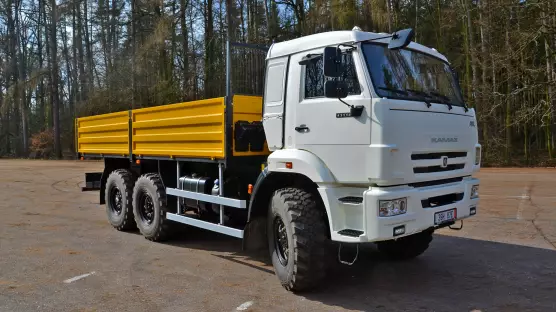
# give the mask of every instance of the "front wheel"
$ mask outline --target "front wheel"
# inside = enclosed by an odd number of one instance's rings
[[[392,260],[408,260],[417,257],[423,253],[428,249],[429,245],[433,238],[433,231],[429,231],[425,231],[395,240],[386,241],[377,243],[378,250]]]
[[[284,288],[291,291],[298,291],[307,290],[319,284],[325,273],[325,254],[326,228],[324,212],[318,205],[316,198],[312,194],[301,189],[293,188],[285,188],[275,192],[272,198],[269,209],[267,229],[270,254],[275,272]]]
[[[166,220],[167,204],[165,189],[159,174],[144,174],[136,181],[133,193],[133,205],[135,221],[142,235],[147,239],[153,241],[163,241],[167,239],[169,230],[169,224],[170,220]]]

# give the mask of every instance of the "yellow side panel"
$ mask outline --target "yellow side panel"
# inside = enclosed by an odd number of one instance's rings
[[[134,155],[145,156],[207,158],[224,158],[225,154],[224,120],[225,104],[224,97],[211,99],[133,110],[132,115],[133,124],[132,148]]]
[[[242,120],[251,122],[256,121],[262,121],[262,97],[258,96],[254,96],[234,95],[233,100],[233,126],[238,121]],[[235,152],[235,141],[234,139],[233,154],[235,156],[245,156],[268,155],[270,154],[267,143],[265,142],[263,151],[259,152]]]
[[[79,153],[92,154],[110,154],[129,155],[129,113],[125,111],[121,112],[78,118],[76,121],[77,150]]]

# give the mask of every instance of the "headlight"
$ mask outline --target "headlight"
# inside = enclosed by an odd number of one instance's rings
[[[475,156],[475,165],[479,165],[481,160],[481,149],[480,147],[476,147]]]
[[[379,216],[382,217],[386,217],[398,215],[403,214],[407,212],[407,198],[401,198],[399,199],[379,201]]]
[[[470,197],[472,199],[478,198],[479,196],[479,185],[474,185],[473,187],[472,185]]]

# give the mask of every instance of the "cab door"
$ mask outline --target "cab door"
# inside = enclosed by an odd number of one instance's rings
[[[346,113],[350,113],[350,107],[335,98],[328,98],[324,96],[323,49],[319,49],[291,56],[290,67],[288,85],[288,101],[286,129],[287,137],[287,146],[312,152],[324,161],[336,176],[345,176],[347,180],[351,180],[355,175],[360,176],[361,168],[346,169],[346,161],[359,163],[364,161],[366,150],[371,142],[371,96],[366,85],[360,82],[366,81],[360,57],[356,50],[344,53],[343,58],[346,68],[343,78],[348,84],[348,97],[343,99],[347,104],[356,106],[360,105],[364,107],[362,115],[358,117],[345,117]],[[312,60],[299,65],[299,62],[308,58],[308,53]]]

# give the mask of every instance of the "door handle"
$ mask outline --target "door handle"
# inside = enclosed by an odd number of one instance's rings
[[[309,128],[305,125],[302,125],[295,127],[295,130],[298,132],[305,132],[309,131]]]

